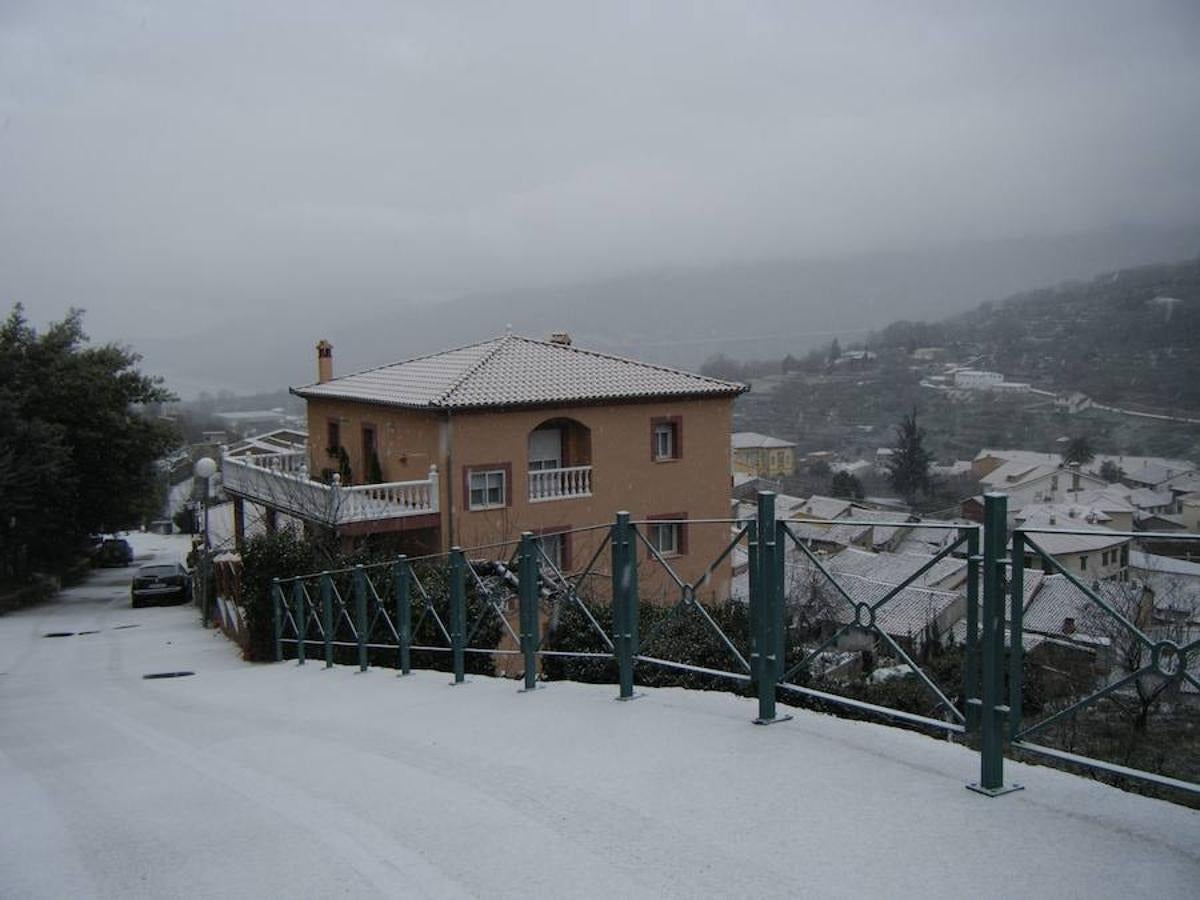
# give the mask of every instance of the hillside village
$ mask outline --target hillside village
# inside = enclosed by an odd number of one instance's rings
[[[176,461],[170,515],[184,521],[190,496],[189,461],[199,453],[220,454],[222,473],[209,484],[208,523],[222,592],[220,607],[235,634],[242,631],[237,602],[239,554],[251,538],[287,527],[335,529],[346,551],[370,545],[421,553],[512,540],[522,529],[537,532],[555,572],[567,577],[586,566],[598,544],[578,527],[604,523],[621,507],[646,520],[651,552],[689,584],[703,576],[705,602],[748,601],[750,561],[743,545],[705,575],[725,538],[692,520],[751,521],[758,491],[774,491],[777,514],[795,537],[783,561],[789,628],[814,655],[812,676],[828,686],[870,691],[911,673],[906,663],[934,658],[965,646],[968,623],[968,565],[963,547],[952,547],[961,527],[982,521],[984,493],[1007,495],[1008,528],[1086,530],[1084,535],[1031,535],[1045,556],[1026,545],[1023,561],[1023,652],[1038,674],[1039,703],[1060,702],[1121,677],[1128,667],[1122,633],[1072,581],[1087,585],[1156,640],[1182,646],[1200,637],[1200,565],[1187,535],[1200,534],[1200,471],[1192,460],[1162,456],[1091,453],[1068,464],[1068,440],[1059,452],[981,447],[969,458],[948,460],[930,467],[940,490],[957,490],[954,501],[935,510],[907,505],[886,486],[893,450],[885,444],[863,454],[803,449],[799,442],[763,432],[730,430],[763,413],[761,379],[749,386],[624,361],[577,348],[566,334],[542,340],[511,336],[358,375],[335,377],[328,343],[318,345],[318,381],[295,392],[307,401],[307,419],[280,429],[256,416],[223,417],[229,433],[221,444],[198,445]],[[1088,409],[1077,394],[1058,395],[950,361],[940,348],[917,348],[910,353],[918,388],[956,405],[983,395],[1033,399],[1061,418]],[[466,416],[455,430],[469,435],[471,415],[484,431],[447,456],[421,434],[442,419],[419,410],[432,403]],[[874,352],[849,350],[830,362],[822,381],[857,378],[882,361]],[[847,602],[881,605],[876,623],[883,641],[855,627],[855,609]],[[670,603],[670,583],[657,572],[643,585],[644,596]],[[652,408],[638,398],[676,391],[676,399]],[[1185,680],[1180,698],[1197,698],[1195,687]],[[510,411],[533,400],[529,415]],[[825,484],[849,489],[834,497]],[[795,485],[823,485],[799,494]],[[621,489],[610,491],[617,470]]]

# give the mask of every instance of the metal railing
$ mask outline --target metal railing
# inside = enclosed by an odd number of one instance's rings
[[[569,663],[595,665],[618,686],[618,700],[635,699],[637,682],[654,683],[655,672],[750,692],[757,700],[756,724],[785,721],[775,704],[781,695],[946,734],[979,746],[980,778],[968,787],[992,797],[1020,788],[1004,780],[1005,753],[1016,750],[1200,795],[1199,785],[1151,772],[1143,772],[1030,742],[1030,738],[1083,708],[1148,676],[1199,687],[1200,641],[1180,643],[1154,638],[1043,551],[1035,536],[1053,529],[1017,529],[1008,554],[1005,496],[986,495],[983,524],[919,523],[953,534],[939,550],[898,580],[865,593],[797,536],[791,521],[776,518],[773,493],[763,492],[753,519],[677,522],[682,528],[718,528],[724,537],[709,544],[715,556],[701,569],[691,554],[690,579],[682,574],[678,558],[657,548],[659,521],[635,521],[624,511],[610,524],[540,536],[525,531],[518,539],[480,548],[452,548],[450,552],[276,580],[272,588],[276,659],[290,647],[300,664],[315,650],[332,666],[338,655],[365,670],[373,658],[407,673],[417,664],[449,668],[455,684],[464,682],[469,661],[507,658],[519,663],[523,690],[535,690],[544,667]],[[1042,556],[1146,651],[1149,662],[1064,708],[1034,722],[1022,719],[1025,549]],[[939,682],[888,618],[894,607],[924,588],[919,583],[950,568],[964,579],[955,589],[964,603],[965,634],[960,675]],[[839,692],[810,678],[817,659],[850,635],[865,635],[910,674],[928,705],[898,709]],[[786,585],[789,553],[831,591],[835,604],[828,633],[813,644],[798,641],[793,621],[795,602]],[[708,606],[701,592],[726,585],[734,557],[744,558],[749,581],[748,601]],[[548,538],[568,536],[587,562],[567,572],[549,551]],[[573,644],[557,645],[548,623],[570,612],[580,631]],[[1150,538],[1155,535],[1105,532],[1106,536]],[[655,590],[657,603],[644,603],[646,591]],[[692,645],[677,639],[686,629]],[[954,558],[962,567],[938,565]]]
[[[1053,527],[1017,527],[1012,538],[1013,577],[1011,581],[1009,619],[1011,638],[1007,737],[1014,748],[1076,766],[1187,793],[1200,798],[1200,784],[1030,741],[1088,710],[1095,710],[1102,700],[1129,694],[1147,710],[1168,690],[1180,691],[1186,686],[1200,693],[1200,640],[1152,636],[1144,589],[1137,584],[1094,581],[1090,586],[1043,546],[1052,536],[1083,537],[1145,541],[1200,542],[1200,535],[1178,533],[1118,532],[1108,529],[1077,529]],[[1117,673],[1100,688],[1084,691],[1064,706],[1029,723],[1023,715],[1024,615],[1023,567],[1016,563],[1024,560],[1027,552],[1043,563],[1043,568],[1063,577],[1084,602],[1079,626],[1108,647]]]

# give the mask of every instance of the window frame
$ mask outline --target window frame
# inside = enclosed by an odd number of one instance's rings
[[[683,439],[682,416],[678,415],[666,416],[652,417],[650,421],[650,456],[652,462],[668,462],[683,459]],[[660,428],[669,428],[671,435],[671,455],[660,456],[658,452],[658,437]]]
[[[341,439],[341,423],[340,419],[332,418],[328,418],[326,422],[326,455],[331,456],[336,456],[338,448],[342,447]]]
[[[677,512],[675,513],[658,513],[647,516],[647,540],[664,559],[669,558],[686,556],[688,551],[687,512]],[[669,552],[663,551],[658,545],[656,538],[659,529],[663,527],[671,527],[675,535],[675,549]]]
[[[483,511],[508,508],[512,506],[512,467],[510,462],[492,463],[463,466],[463,511]],[[472,497],[472,478],[478,475],[485,476],[484,498],[490,489],[487,484],[487,476],[497,475],[501,477],[502,502],[474,505]]]
[[[572,545],[570,532],[573,526],[568,524],[539,529],[533,529],[532,533],[538,538],[559,536],[560,559],[558,569],[564,574],[569,573],[572,561]]]

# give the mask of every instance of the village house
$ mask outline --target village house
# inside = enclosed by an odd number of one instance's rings
[[[292,391],[306,400],[309,441],[305,450],[271,456],[224,459],[224,489],[235,498],[235,519],[246,500],[303,519],[310,528],[330,529],[347,546],[368,537],[410,554],[483,546],[516,540],[524,530],[540,534],[544,550],[564,572],[587,564],[604,531],[578,532],[580,528],[613,522],[617,510],[628,510],[657,551],[685,581],[697,580],[728,543],[727,528],[687,524],[688,519],[727,519],[730,507],[729,442],[732,399],[746,389],[742,385],[580,349],[564,334],[540,341],[510,333],[494,339],[340,377],[333,376],[332,346],[318,344],[318,381]],[[728,566],[717,571],[701,596],[728,595]]]
[[[774,478],[795,474],[795,443],[755,432],[738,432],[731,435],[731,442],[733,469],[735,473],[746,474],[764,478]]]

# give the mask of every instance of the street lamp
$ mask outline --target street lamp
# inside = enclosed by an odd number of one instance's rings
[[[209,621],[209,609],[210,577],[211,561],[208,514],[208,506],[210,478],[217,472],[217,463],[211,458],[206,456],[199,459],[194,463],[193,472],[195,478],[203,482],[202,504],[203,516],[204,549],[201,567],[201,585],[202,595],[201,604],[203,625],[207,626]]]

